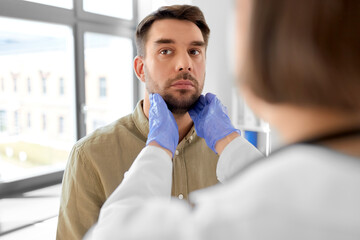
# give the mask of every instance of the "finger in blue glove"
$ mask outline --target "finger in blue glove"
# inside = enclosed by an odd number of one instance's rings
[[[240,135],[240,130],[234,128],[229,117],[228,118],[226,107],[222,105],[219,99],[215,95],[211,93],[207,93],[205,96],[201,95],[196,104],[189,110],[189,114],[192,119],[194,123],[196,132],[198,136],[204,138],[208,146],[216,153],[215,146],[216,142],[221,139],[233,132],[237,131]]]
[[[165,102],[161,96],[157,94],[150,94],[149,97],[150,102],[149,117],[149,131],[148,138],[146,144],[147,145],[152,141],[156,141],[159,145],[171,151],[173,156],[179,141],[179,136],[178,127],[173,115],[169,110]]]

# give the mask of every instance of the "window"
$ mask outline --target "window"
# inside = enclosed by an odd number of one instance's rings
[[[64,117],[60,116],[58,121],[60,122],[58,122],[59,126],[59,134],[63,134],[64,132]]]
[[[11,73],[11,74],[13,81],[13,90],[15,94],[17,91],[17,87],[18,89],[17,84],[18,86],[17,79],[19,74]]]
[[[84,11],[100,14],[108,16],[130,20],[133,18],[133,1],[131,0],[104,0],[100,1],[96,0],[83,0],[84,4]]]
[[[9,18],[0,16],[0,77],[4,78],[5,82],[13,85],[13,91],[7,91],[5,95],[0,94],[0,108],[8,112],[14,112],[10,116],[6,116],[8,125],[2,133],[0,145],[0,161],[9,168],[0,167],[0,173],[4,182],[13,179],[19,179],[34,175],[38,172],[44,172],[44,166],[50,170],[53,166],[65,166],[68,154],[75,139],[75,128],[60,139],[57,139],[56,118],[59,114],[74,119],[75,126],[74,96],[69,94],[67,100],[59,99],[55,93],[55,86],[51,86],[48,82],[51,76],[57,77],[64,76],[74,85],[74,75],[72,71],[73,37],[72,29],[64,25]],[[20,154],[27,157],[25,162],[19,162]],[[6,149],[12,149],[13,153],[10,158],[6,153]],[[11,98],[11,104],[8,103]]]
[[[72,2],[74,1],[72,0],[63,0],[59,1],[49,0],[23,0],[26,1],[37,3],[58,7],[70,9],[73,8]]]
[[[1,86],[1,91],[4,92],[5,90],[5,82],[4,78],[1,78],[1,84],[0,82]]]
[[[6,111],[4,110],[0,110],[0,132],[5,132],[7,129],[7,124]]]
[[[132,112],[134,106],[126,103],[133,102],[133,71],[132,67],[133,57],[133,48],[131,39],[128,38],[90,32],[85,32],[85,72],[86,70],[85,86],[86,118],[86,133],[89,133],[96,129],[93,126],[100,127],[100,124],[91,124],[95,121],[104,125],[109,123]],[[105,62],[103,59],[109,59]]]
[[[16,109],[16,111],[14,111],[13,121],[14,125],[13,124],[13,129],[12,133],[16,135],[19,133],[19,113]]]
[[[31,92],[31,80],[29,76],[27,79],[27,90],[30,95]]]
[[[59,95],[62,96],[64,95],[64,79],[62,76],[59,80]]]
[[[93,121],[92,128],[94,130],[105,125],[107,123],[101,120],[94,119]]]
[[[40,76],[42,84],[42,92],[45,96],[47,93],[47,79],[50,74],[50,72],[47,72],[39,71]]]
[[[42,130],[45,131],[46,131],[47,127],[47,118],[46,114],[42,114]]]
[[[28,113],[27,116],[27,126],[30,130],[31,128],[31,122],[32,124],[31,119],[31,113]]]
[[[77,140],[93,130],[93,119],[100,118],[96,126],[103,125],[131,112],[137,101],[137,89],[138,80],[133,77],[132,62],[134,56],[133,39],[134,30],[137,24],[137,0],[106,1],[42,0],[24,0],[22,1],[2,1],[0,9],[0,159],[0,197],[15,193],[19,193],[61,182],[63,171],[72,147]],[[99,98],[99,81],[101,81],[102,93],[105,97]],[[5,226],[0,232],[9,230]],[[125,102],[119,107],[119,101]],[[104,80],[98,79],[104,76]]]
[[[44,95],[47,93],[47,79],[46,78],[42,78],[42,91]]]
[[[106,78],[104,77],[100,77],[99,80],[99,96],[102,97],[106,97],[107,88],[106,87]]]

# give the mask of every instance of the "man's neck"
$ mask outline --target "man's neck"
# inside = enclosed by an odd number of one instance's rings
[[[179,132],[179,142],[185,137],[192,127],[193,126],[193,122],[189,114],[187,113],[183,114],[180,115],[178,114],[173,114],[178,126]]]
[[[193,123],[193,122],[189,114],[187,113],[183,114],[173,114],[176,122],[178,126],[179,134],[179,143],[185,137],[192,127]],[[150,104],[146,96],[143,102],[143,111],[146,117],[149,118],[149,114]]]

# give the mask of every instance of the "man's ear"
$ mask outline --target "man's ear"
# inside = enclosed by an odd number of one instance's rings
[[[136,56],[134,60],[134,70],[137,77],[140,81],[145,82],[144,64],[144,61],[142,57],[138,56]]]

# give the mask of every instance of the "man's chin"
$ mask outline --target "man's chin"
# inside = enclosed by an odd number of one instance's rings
[[[171,108],[173,109],[168,109],[174,114],[179,115],[183,115],[187,113],[189,109],[190,108]]]
[[[175,99],[171,96],[165,96],[164,99],[170,111],[175,114],[186,114],[188,111],[198,99],[198,96],[191,96],[190,98],[180,101],[176,99]]]
[[[165,99],[166,105],[167,103],[168,108],[172,113],[177,114],[183,114],[187,113],[190,108],[193,105],[188,102],[184,103],[184,102],[179,103],[179,102],[166,101]]]

